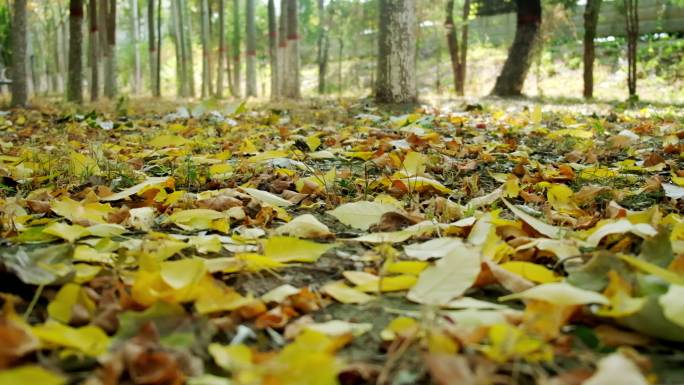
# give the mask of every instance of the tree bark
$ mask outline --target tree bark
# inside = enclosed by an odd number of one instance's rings
[[[173,31],[173,39],[176,57],[176,83],[177,95],[180,97],[186,97],[185,61],[184,54],[184,47],[181,30],[179,11],[179,2],[175,0],[171,0],[171,12]]]
[[[246,0],[246,96],[248,97],[253,96],[254,98],[257,94],[256,65],[256,39],[255,16],[255,7],[254,0]]]
[[[99,97],[99,54],[98,47],[99,49],[98,32],[98,13],[97,0],[90,0],[88,14],[89,12],[89,57],[91,74],[90,85],[90,101],[96,101]]]
[[[280,0],[280,14],[278,24],[278,40],[277,57],[278,61],[277,70],[278,71],[277,78],[278,81],[277,86],[277,97],[281,97],[284,96],[284,91],[287,83],[286,79],[287,69],[287,62],[288,64],[287,55],[288,52],[287,47],[287,0]]]
[[[141,72],[141,62],[139,48],[139,39],[140,31],[138,11],[138,0],[130,0],[131,14],[131,26],[132,44],[134,52],[134,66],[132,90],[134,94],[138,94],[140,92]]]
[[[460,83],[461,64],[460,60],[457,30],[453,17],[454,7],[454,0],[447,0],[445,10],[446,16],[445,23],[446,37],[448,49],[450,57],[452,71],[454,82],[454,88],[457,92],[461,88]]]
[[[460,63],[458,75],[458,87],[456,91],[459,96],[464,96],[465,92],[465,85],[467,77],[467,57],[468,47],[469,25],[470,7],[471,3],[470,0],[465,0],[463,7],[461,36],[460,55]]]
[[[521,96],[523,85],[531,64],[531,58],[538,41],[541,22],[542,20],[542,10],[540,0],[516,0],[517,10],[517,20],[516,31],[514,41],[509,50],[508,56],[501,73],[497,79],[492,94],[499,96]]]
[[[379,30],[378,41],[377,78],[375,93],[376,102],[384,103],[413,103],[417,101],[417,90],[415,73],[416,53],[416,16],[414,0],[379,0]]]
[[[288,64],[287,68],[288,72],[286,76],[288,80],[285,92],[285,96],[292,99],[301,99],[300,86],[300,68],[299,45],[298,22],[298,0],[287,0],[287,52]]]
[[[162,38],[161,28],[162,14],[162,4],[161,0],[158,0],[157,7],[157,37],[156,52],[157,56],[156,61],[156,80],[155,84],[157,88],[156,91],[156,96],[161,97],[161,60]],[[111,1],[117,1],[113,0]]]
[[[83,102],[82,81],[82,38],[83,0],[70,0],[69,37],[69,61],[67,95],[67,100],[79,104]]]
[[[326,78],[328,63],[329,41],[328,31],[329,17],[326,17],[326,12],[324,0],[318,0],[319,30],[319,34],[317,44],[318,81],[318,94],[326,94]],[[332,7],[332,1],[328,7]]]
[[[12,52],[11,73],[12,82],[11,87],[12,99],[10,104],[14,107],[19,107],[26,106],[28,101],[27,70],[26,56],[27,48],[27,17],[26,0],[14,0],[13,9],[11,35]]]
[[[241,80],[240,71],[241,67],[240,58],[240,28],[239,5],[239,0],[233,0],[233,38],[232,42],[233,56],[234,97],[240,98],[242,94],[241,87]]]
[[[630,98],[636,97],[637,85],[637,47],[639,31],[638,0],[624,0],[627,38],[628,48],[628,89]]]
[[[156,93],[157,88],[156,83],[156,71],[157,65],[156,61],[157,57],[156,52],[157,48],[156,45],[157,39],[156,39],[155,16],[155,0],[147,0],[148,32],[148,46],[150,70],[150,88],[151,94],[155,97],[159,97]]]
[[[201,32],[202,54],[202,80],[201,97],[204,98],[209,97],[211,93],[211,87],[209,79],[209,71],[210,73],[209,64],[209,19],[208,0],[201,0]]]
[[[185,58],[186,62],[185,66],[186,70],[186,77],[189,96],[194,98],[195,92],[194,61],[192,47],[192,21],[188,14],[189,12],[185,0],[179,0],[179,11],[181,30],[184,38],[183,43],[185,47]]]
[[[107,23],[107,53],[105,85],[105,96],[111,99],[115,97],[117,92],[116,87],[117,74],[116,61],[116,10],[117,0],[108,0]]]
[[[275,1],[273,0],[268,0],[268,22],[269,44],[269,53],[270,75],[270,93],[271,99],[275,99],[277,96],[278,72],[277,65],[278,67],[277,50],[277,43],[278,39],[276,18]]]
[[[595,45],[594,41],[596,34],[598,19],[602,0],[588,0],[584,12],[584,26],[585,28],[584,35],[583,75],[584,85],[583,93],[584,97],[588,99],[593,98],[594,80],[593,71],[595,56]]]
[[[225,13],[224,0],[218,0],[219,10],[219,32],[218,30],[219,38],[218,36],[219,42],[218,58],[217,69],[217,77],[216,94],[219,99],[223,97],[224,69],[224,61],[226,48],[225,35]]]

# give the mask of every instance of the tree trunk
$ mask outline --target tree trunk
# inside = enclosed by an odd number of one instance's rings
[[[584,12],[584,25],[585,29],[584,34],[583,78],[584,84],[583,94],[585,98],[589,99],[593,97],[594,82],[593,71],[595,56],[595,45],[594,41],[596,34],[598,19],[602,0],[588,0]]]
[[[287,62],[288,64],[287,55],[288,52],[287,47],[287,0],[280,0],[280,14],[278,24],[278,40],[277,57],[278,61],[277,70],[277,97],[281,97],[284,96],[284,91],[287,83],[286,79],[287,69]]]
[[[218,58],[217,69],[217,77],[216,94],[218,98],[223,98],[224,74],[224,57],[226,49],[225,38],[225,13],[224,0],[218,0],[219,10],[219,32],[218,30],[219,38],[218,36],[219,42]]]
[[[319,34],[317,44],[318,81],[318,94],[326,94],[326,77],[328,62],[329,40],[328,33],[329,17],[326,16],[324,0],[318,0],[319,30]],[[329,5],[329,9],[332,5],[332,1]]]
[[[413,103],[417,101],[417,92],[415,72],[416,54],[416,16],[414,0],[379,0],[379,30],[378,41],[379,47],[377,63],[377,81],[375,91],[375,97],[378,102],[385,103]]]
[[[161,0],[158,0],[157,7],[157,37],[156,52],[157,56],[156,61],[156,79],[155,84],[157,88],[155,92],[157,97],[161,97],[161,60],[162,38],[161,28],[162,14],[162,6]]]
[[[138,94],[140,92],[141,72],[141,62],[139,48],[139,39],[140,31],[138,11],[138,0],[130,0],[131,14],[131,24],[132,28],[131,32],[132,38],[132,44],[134,52],[134,68],[132,90],[134,94]]]
[[[278,38],[277,33],[276,19],[275,2],[274,0],[268,0],[268,22],[269,44],[269,53],[270,75],[270,93],[271,99],[275,99],[277,96],[277,86],[278,82],[277,71],[278,62],[277,55],[277,42]]]
[[[206,98],[210,96],[211,92],[210,78],[209,71],[210,73],[209,64],[209,17],[208,0],[201,0],[201,32],[202,54],[202,80],[201,97]]]
[[[181,28],[181,31],[183,35],[183,42],[185,49],[185,58],[186,62],[185,66],[188,91],[190,97],[195,97],[195,81],[194,62],[192,46],[192,21],[188,14],[189,12],[185,0],[179,0],[179,12]]]
[[[288,0],[287,3],[287,53],[288,64],[287,68],[288,72],[286,76],[289,80],[287,89],[285,91],[285,96],[292,99],[301,99],[300,88],[300,68],[299,45],[298,22],[298,0]]]
[[[254,98],[257,94],[256,65],[256,39],[255,16],[255,7],[254,0],[246,0],[246,96],[248,97],[253,96]]]
[[[451,62],[451,65],[454,82],[454,88],[457,92],[460,88],[460,80],[461,66],[457,33],[457,31],[453,16],[454,4],[454,0],[447,0],[445,9],[446,17],[444,27],[445,25],[447,44]]]
[[[176,62],[176,88],[178,97],[185,97],[185,80],[184,73],[185,75],[184,66],[184,48],[181,37],[178,6],[178,2],[175,0],[171,0],[171,14],[173,30],[173,41],[175,50]]]
[[[338,95],[342,96],[343,88],[343,61],[344,45],[344,41],[341,37],[339,38],[338,39],[338,72]]]
[[[115,97],[117,92],[116,87],[117,72],[116,63],[116,10],[117,0],[108,0],[107,25],[107,53],[105,87],[105,96],[111,99]]]
[[[156,71],[157,65],[156,61],[157,57],[156,52],[156,44],[155,11],[155,0],[147,0],[148,32],[148,46],[150,70],[150,88],[151,94],[155,97],[159,97],[156,93],[157,88],[156,83]]]
[[[239,0],[233,0],[233,39],[232,43],[233,55],[234,97],[240,98],[242,94],[241,85],[240,66],[241,68],[240,57],[240,28],[239,5]]]
[[[467,72],[467,58],[468,46],[469,24],[468,20],[470,15],[470,0],[465,0],[463,7],[461,37],[461,46],[459,71],[457,75],[458,81],[457,94],[460,96],[464,96],[465,92],[465,87]]]
[[[90,101],[96,101],[99,96],[99,55],[98,46],[99,48],[98,39],[98,13],[97,0],[90,0],[88,14],[89,12],[89,57],[91,74],[90,85]]]
[[[508,56],[501,73],[497,79],[492,94],[499,96],[521,96],[523,85],[531,64],[531,58],[539,37],[539,33],[542,17],[542,12],[540,0],[516,0],[517,10],[517,18],[516,31],[514,41],[509,50]]]
[[[14,0],[13,9],[11,35],[12,52],[11,73],[12,82],[11,87],[12,99],[10,104],[14,107],[26,106],[28,101],[27,70],[26,56],[27,50],[27,17],[26,0]]]
[[[68,100],[79,104],[83,102],[82,81],[82,39],[83,0],[70,0],[69,37],[69,63],[68,76],[67,99]]]
[[[628,87],[630,99],[636,97],[637,83],[637,47],[639,31],[638,0],[624,0],[624,3],[626,15],[626,26],[628,49]]]

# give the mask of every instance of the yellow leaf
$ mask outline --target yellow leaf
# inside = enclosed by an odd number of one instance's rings
[[[150,146],[158,148],[167,147],[180,147],[190,143],[190,141],[180,136],[174,135],[158,135],[153,139],[148,142]]]
[[[83,237],[90,235],[90,232],[85,228],[79,225],[71,225],[61,222],[55,222],[43,229],[43,233],[53,235],[63,239],[70,243],[72,243],[77,240]]]
[[[96,160],[80,153],[72,152],[70,156],[71,166],[75,176],[94,175],[98,175],[100,172],[100,170]]]
[[[240,253],[235,257],[239,262],[238,269],[233,271],[234,272],[243,270],[250,272],[254,272],[266,269],[277,269],[286,266],[286,264],[280,261],[275,260],[270,257],[258,254],[250,253]],[[232,272],[229,270],[224,270],[224,272]]]
[[[256,147],[252,141],[246,138],[245,138],[239,147],[239,151],[242,153],[257,153],[258,151],[257,147]]]
[[[426,304],[445,305],[451,300],[462,295],[466,290],[472,286],[480,272],[481,267],[480,254],[478,249],[462,246],[435,263],[435,265],[428,268],[421,273],[416,284],[412,287],[407,296],[409,300],[420,303]]]
[[[409,151],[406,155],[402,164],[401,170],[405,172],[407,176],[416,176],[425,174],[426,166],[428,159],[422,154],[418,152],[413,151]]]
[[[114,264],[116,255],[114,253],[105,251],[100,251],[94,248],[87,245],[79,245],[74,249],[73,260],[80,262],[96,263],[100,263],[110,265]]]
[[[249,347],[242,344],[224,346],[216,343],[209,344],[208,351],[218,366],[227,371],[232,372],[236,372],[250,368],[252,365],[252,352]]]
[[[285,263],[290,262],[315,262],[322,255],[330,249],[336,246],[335,244],[323,244],[297,238],[281,236],[277,236],[264,240],[262,244],[265,256],[270,258],[276,261]]]
[[[388,341],[394,340],[398,336],[405,336],[416,333],[419,327],[418,323],[415,319],[407,317],[398,317],[392,320],[386,328],[382,330],[380,335],[383,340]]]
[[[230,164],[226,163],[222,163],[220,164],[216,164],[209,167],[209,172],[213,178],[219,178],[223,179],[231,176],[233,172],[233,168]]]
[[[413,275],[397,275],[395,276],[391,276],[379,278],[377,282],[369,282],[355,287],[355,289],[365,292],[378,292],[379,289],[382,292],[390,292],[407,290],[414,286],[417,281],[417,277]]]
[[[88,295],[79,285],[68,283],[60,288],[55,297],[48,305],[47,309],[48,314],[51,318],[66,324],[68,324],[72,317],[74,306],[78,305],[81,306],[91,314],[95,311],[96,305],[92,299]]]
[[[435,330],[428,333],[427,339],[428,351],[434,354],[455,354],[459,350],[459,346],[450,335],[442,331],[438,330]]]
[[[665,318],[681,327],[684,327],[684,285],[671,284],[667,292],[659,297],[658,301],[662,308]]]
[[[611,170],[607,168],[599,167],[589,167],[582,170],[578,176],[582,179],[592,180],[612,178],[619,176],[619,172],[617,171]]]
[[[634,267],[642,271],[656,276],[671,284],[680,285],[684,285],[684,276],[672,271],[666,269],[633,256],[621,254],[618,257]]]
[[[379,222],[381,218],[385,213],[397,211],[399,210],[396,206],[389,204],[377,202],[360,201],[340,205],[333,210],[326,212],[331,215],[344,224],[360,230],[366,230],[373,225]]]
[[[119,192],[105,197],[100,199],[100,201],[114,201],[124,199],[136,194],[142,190],[152,186],[164,185],[169,181],[170,177],[150,177],[142,182]]]
[[[201,254],[214,253],[219,253],[222,249],[222,244],[219,237],[215,235],[205,235],[203,236],[195,236],[188,239],[188,244],[196,249],[197,252]]]
[[[244,297],[231,288],[224,288],[214,283],[203,286],[199,292],[198,297],[194,304],[196,311],[200,314],[209,314],[218,312],[231,311],[246,305],[255,300],[250,297]]]
[[[521,292],[512,294],[499,298],[500,301],[506,301],[516,299],[530,299],[543,301],[558,305],[569,306],[576,305],[593,304],[593,303],[606,305],[610,302],[606,297],[598,293],[592,291],[581,289],[564,282],[553,282],[540,285]]]
[[[505,182],[503,186],[503,196],[507,198],[514,198],[518,196],[520,191],[519,180],[515,175],[509,175]]]
[[[74,349],[79,351],[87,355],[96,357],[106,352],[109,345],[109,338],[103,330],[96,326],[88,326],[73,328],[59,323],[55,321],[47,321],[45,324],[39,325],[32,328],[33,333],[45,344]]]
[[[560,281],[560,277],[556,276],[552,271],[541,265],[529,262],[519,261],[512,261],[501,264],[500,267],[508,271],[521,276],[530,281],[540,283],[547,283]]]
[[[308,136],[305,140],[305,141],[310,150],[310,151],[314,151],[321,145],[321,141],[318,134]]]
[[[346,321],[336,320],[326,321],[328,322],[308,324],[305,326],[305,330],[309,330],[324,334],[331,337],[341,337],[347,335],[352,335],[355,337],[362,335],[371,330],[373,326],[369,323],[354,323]]]
[[[176,212],[167,218],[166,222],[171,222],[182,229],[189,231],[205,230],[214,229],[221,232],[228,233],[228,219],[226,215],[217,211],[209,209],[191,209]]]
[[[402,178],[398,180],[404,184],[409,192],[414,192],[416,191],[421,192],[427,190],[428,188],[432,188],[439,192],[443,193],[448,194],[453,191],[439,182],[433,179],[421,176],[413,176],[415,177]]]
[[[388,273],[400,274],[419,275],[423,270],[429,266],[429,263],[424,261],[400,261],[396,262],[392,262],[388,263],[384,266],[384,270]]]
[[[608,272],[609,283],[603,293],[609,300],[610,304],[600,308],[595,313],[605,317],[624,317],[632,315],[636,313],[642,309],[648,298],[636,298],[632,297],[632,288],[629,283],[625,280],[615,271],[612,270]]]
[[[95,202],[77,202],[67,197],[66,197],[61,200],[52,202],[51,207],[52,211],[61,216],[69,220],[73,223],[84,224],[88,225],[106,222],[105,218],[111,213],[116,210],[108,204],[103,204]]]
[[[525,222],[537,231],[542,234],[550,238],[557,238],[561,235],[562,229],[558,227],[550,225],[535,218],[510,203],[505,199],[503,199],[504,204],[519,218]]]
[[[283,235],[288,235],[300,238],[322,238],[330,236],[332,234],[327,226],[322,223],[311,214],[305,214],[294,218],[293,220],[283,225],[276,229],[276,234]]]
[[[590,139],[594,136],[592,131],[580,129],[562,129],[553,131],[546,136],[551,139],[556,139],[564,137],[572,137],[582,139]]]
[[[595,227],[591,230],[592,232],[590,236],[586,239],[586,245],[592,247],[596,247],[605,236],[613,234],[622,234],[630,232],[641,237],[651,237],[657,235],[657,230],[651,225],[644,223],[633,224],[627,219],[623,219],[607,221],[602,221]]]
[[[287,207],[292,205],[292,203],[280,197],[269,192],[252,188],[245,188],[247,187],[241,189],[254,198],[259,200],[272,206],[281,207]]]
[[[358,286],[373,283],[377,284],[379,280],[378,276],[367,272],[361,271],[344,271],[343,276],[353,284]]]
[[[45,369],[37,365],[27,365],[0,371],[0,385],[15,385],[22,384],[45,385],[62,385],[66,383],[66,379],[59,375]]]
[[[322,287],[322,291],[339,302],[344,303],[350,303],[361,304],[366,303],[374,299],[374,297],[346,285],[341,281],[337,281],[326,284]]]
[[[484,353],[493,360],[502,363],[512,360],[521,359],[529,362],[550,361],[553,359],[553,352],[552,347],[543,341],[524,334],[521,330],[509,324],[505,323],[503,324],[496,324],[490,327],[488,335],[489,339],[489,345],[483,348]]]

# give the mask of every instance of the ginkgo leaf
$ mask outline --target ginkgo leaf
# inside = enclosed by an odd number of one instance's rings
[[[288,235],[300,238],[324,238],[329,236],[332,234],[327,226],[322,223],[311,214],[303,214],[293,219],[289,222],[276,229],[276,234],[283,235]]]
[[[664,183],[661,185],[664,191],[666,196],[669,198],[677,200],[683,198],[684,196],[684,187],[679,186],[674,184],[666,183]]]
[[[488,333],[489,345],[483,348],[484,353],[491,359],[501,363],[511,360],[518,359],[522,359],[533,362],[544,361],[550,361],[553,357],[553,351],[552,347],[541,340],[525,334],[521,329],[507,323],[491,325]]]
[[[176,212],[167,218],[166,222],[171,222],[182,229],[190,231],[213,229],[224,233],[228,231],[228,219],[226,215],[217,211],[209,209],[191,209]]]
[[[516,274],[530,281],[538,283],[543,283],[556,282],[560,280],[560,277],[556,276],[552,271],[541,265],[534,263],[522,261],[509,261],[498,266],[508,271]]]
[[[480,272],[481,266],[480,255],[479,250],[471,248],[465,246],[461,246],[435,263],[435,265],[428,268],[421,273],[416,284],[411,289],[408,293],[407,298],[412,301],[420,303],[438,305],[445,305],[451,300],[462,295],[466,290],[472,286]]]
[[[47,308],[49,316],[53,319],[66,324],[70,323],[73,314],[74,308],[77,305],[91,314],[95,311],[96,304],[79,285],[69,283],[61,287],[53,300],[49,303]]]
[[[379,244],[380,243],[399,243],[403,242],[417,234],[410,231],[403,230],[405,231],[385,232],[371,233],[356,238],[348,239],[348,241],[371,243]]]
[[[43,229],[43,233],[53,235],[63,239],[70,243],[72,243],[77,240],[83,237],[90,235],[90,232],[85,228],[79,225],[71,225],[61,222],[54,222],[48,226]]]
[[[669,287],[667,292],[659,297],[658,302],[662,307],[664,316],[670,321],[684,328],[684,285],[672,284]]]
[[[111,195],[100,198],[100,201],[114,201],[124,199],[136,194],[145,188],[156,185],[162,185],[168,182],[171,177],[150,177],[142,182],[119,192]]]
[[[262,301],[266,303],[272,302],[279,303],[283,302],[287,297],[294,295],[300,292],[301,290],[289,284],[284,284],[273,289],[261,296]]]
[[[261,243],[264,250],[264,255],[274,260],[285,263],[290,262],[314,262],[322,255],[330,249],[336,246],[335,244],[328,244],[318,243],[306,240],[291,237],[278,236],[267,239]]]
[[[326,212],[331,215],[344,224],[360,230],[366,231],[373,225],[379,222],[382,217],[385,213],[397,211],[399,210],[396,206],[377,202],[360,201],[358,202],[347,203],[337,207],[333,210]]]
[[[103,330],[96,326],[91,325],[75,328],[61,324],[55,321],[49,321],[44,324],[36,326],[32,328],[33,333],[43,342],[49,346],[55,346],[71,348],[79,351],[87,355],[96,357],[106,352],[109,345],[109,338]]]
[[[323,286],[321,290],[329,296],[342,303],[349,303],[362,304],[373,300],[374,297],[348,286],[342,281],[338,281],[329,283]]]
[[[245,187],[241,189],[243,190],[252,197],[270,205],[278,207],[287,207],[292,205],[292,203],[276,195],[266,191],[250,188]]]
[[[358,286],[367,284],[372,283],[376,283],[376,285],[380,278],[376,275],[363,271],[344,271],[343,276],[353,284]]]
[[[402,164],[402,171],[406,172],[407,176],[415,176],[422,175],[425,173],[427,161],[428,161],[427,157],[420,153],[413,151],[409,151],[406,155]]]
[[[61,200],[52,202],[51,207],[52,211],[61,216],[69,220],[73,223],[84,225],[90,225],[106,222],[105,218],[111,213],[116,210],[108,204],[103,204],[96,202],[78,202],[66,197]]]
[[[147,142],[150,146],[159,148],[164,147],[177,147],[185,145],[191,142],[190,141],[182,137],[175,135],[158,135],[153,139]]]
[[[413,177],[404,178],[397,180],[403,183],[406,187],[406,191],[423,191],[428,188],[432,188],[439,192],[443,193],[448,194],[452,192],[452,190],[446,187],[441,183],[434,179],[421,176],[411,176]]]
[[[373,325],[370,323],[355,323],[339,320],[332,320],[326,322],[309,324],[304,327],[308,330],[311,330],[333,337],[348,335],[352,335],[356,337],[360,336],[373,329]]]
[[[591,291],[581,289],[564,282],[555,282],[539,285],[522,292],[512,294],[499,298],[500,301],[505,301],[517,299],[524,299],[544,301],[556,305],[569,306],[591,304],[599,304],[606,305],[610,302],[604,295]]]
[[[550,238],[558,238],[562,233],[562,228],[550,225],[537,219],[518,208],[510,203],[505,199],[503,199],[504,204],[519,218],[525,222],[531,227],[540,233]]]
[[[90,226],[87,229],[90,235],[98,237],[107,238],[118,236],[126,232],[126,228],[122,226],[117,224],[107,223],[103,223]]]
[[[619,220],[598,225],[590,236],[585,241],[586,245],[592,247],[596,247],[605,236],[613,234],[623,234],[629,232],[644,237],[649,237],[657,235],[657,230],[648,224],[644,223],[633,224],[627,219],[621,219]]]
[[[34,384],[35,385],[62,385],[67,383],[67,380],[61,376],[38,365],[25,365],[20,367],[5,369],[0,372],[0,385]]]
[[[651,383],[644,376],[637,365],[623,354],[619,353],[613,353],[601,359],[598,363],[598,369],[592,376],[582,383],[584,385],[612,385],[616,384],[627,385],[648,385]]]
[[[430,240],[423,243],[404,246],[404,252],[408,257],[420,260],[440,259],[463,246],[463,241],[458,238],[443,237]]]
[[[204,262],[200,259],[184,259],[182,260],[165,262],[161,264],[160,275],[163,281],[172,288],[177,290],[179,289],[186,288],[199,281],[206,271]]]
[[[355,289],[365,292],[391,292],[408,290],[416,284],[418,278],[414,275],[397,275],[393,276],[379,277],[376,282],[369,282],[356,286]]]

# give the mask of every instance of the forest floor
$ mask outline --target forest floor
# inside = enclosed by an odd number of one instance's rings
[[[611,105],[542,104],[535,100],[456,102],[401,110],[375,106],[367,100],[309,100],[298,104],[200,104],[188,107],[148,100],[129,100],[99,112],[71,113],[68,107],[45,104],[33,109],[0,112],[0,301],[4,303],[0,321],[0,384],[190,384],[194,385],[263,384],[674,384],[684,382],[684,142],[684,113],[678,109]]]

